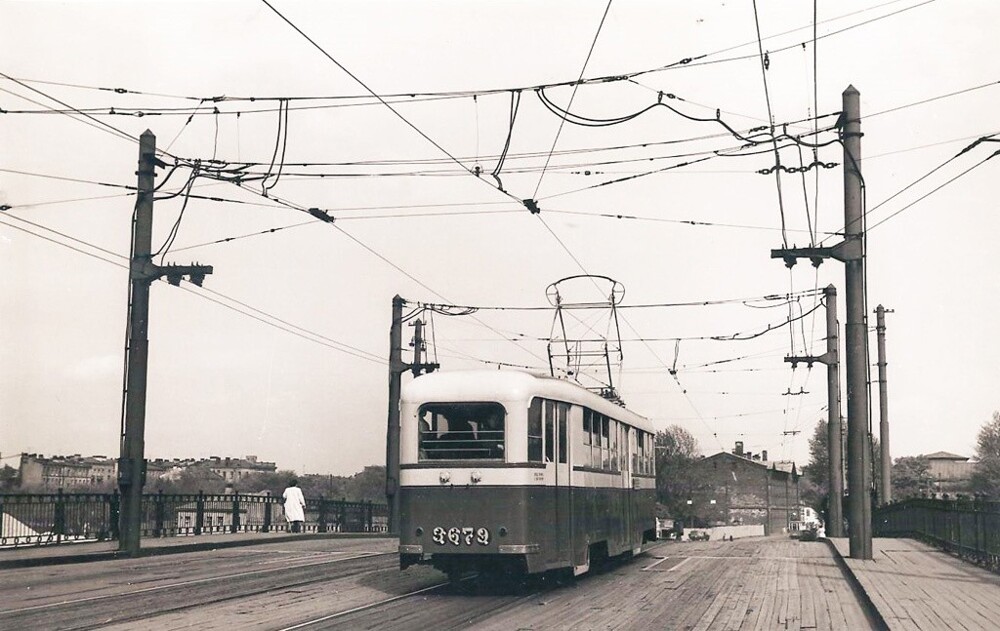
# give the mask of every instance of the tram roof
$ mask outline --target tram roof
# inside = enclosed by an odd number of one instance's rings
[[[536,396],[577,404],[651,433],[655,432],[649,420],[594,393],[572,381],[515,370],[464,370],[460,371],[438,371],[418,377],[405,385],[402,390],[402,401],[410,403],[432,401],[446,402],[457,401],[502,401],[514,399],[526,399]]]

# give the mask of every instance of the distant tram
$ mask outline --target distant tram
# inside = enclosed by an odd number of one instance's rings
[[[533,574],[562,568],[581,575],[599,560],[641,552],[645,543],[656,540],[654,448],[653,431],[649,421],[571,382],[522,372],[486,371],[438,372],[416,378],[402,390],[400,452],[400,567],[427,563],[455,578],[471,569],[484,574],[504,572]]]

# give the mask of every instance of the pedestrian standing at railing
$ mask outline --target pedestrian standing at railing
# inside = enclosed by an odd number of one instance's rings
[[[284,510],[286,518],[290,525],[291,531],[297,533],[302,531],[302,526],[305,520],[304,512],[305,506],[305,499],[296,479],[291,479],[288,486],[284,491],[282,495],[284,502]]]

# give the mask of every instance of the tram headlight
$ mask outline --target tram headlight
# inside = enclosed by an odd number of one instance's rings
[[[482,475],[479,471],[473,470],[470,475],[470,479],[473,484],[479,483],[482,479]]]
[[[450,482],[451,477],[450,472],[446,471],[442,471],[439,475],[439,480],[441,484],[446,484]]]

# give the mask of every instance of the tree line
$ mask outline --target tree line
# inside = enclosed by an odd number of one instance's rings
[[[990,421],[985,422],[978,434],[971,475],[969,479],[950,485],[944,493],[938,487],[939,482],[930,471],[930,460],[924,455],[899,457],[894,459],[891,470],[892,500],[897,501],[913,498],[939,496],[968,496],[1000,501],[1000,411],[995,411]],[[827,421],[821,420],[817,424],[810,442],[810,462],[803,469],[804,478],[802,496],[804,501],[818,510],[825,507],[829,490]],[[877,441],[873,440],[872,458],[873,472],[878,470],[880,455]],[[873,474],[873,479],[878,483],[878,476]],[[841,453],[846,453],[846,445]]]
[[[703,521],[712,516],[698,512],[707,510],[706,503],[697,501],[699,494],[710,491],[694,474],[692,465],[702,457],[697,441],[690,432],[675,424],[657,433],[655,439],[656,452],[658,516],[681,519],[688,523]],[[965,496],[1000,501],[1000,411],[996,411],[978,433],[971,478],[946,489],[950,497]],[[814,508],[822,514],[826,507],[829,490],[829,455],[826,420],[819,420],[809,441],[810,460],[801,470],[799,482],[801,503]],[[930,462],[925,455],[899,457],[894,459],[891,472],[892,498],[897,501],[920,497],[943,496],[930,469]],[[874,472],[881,458],[879,441],[873,440],[870,456]],[[846,435],[841,452],[846,455]],[[873,480],[878,481],[878,476],[873,474]]]

